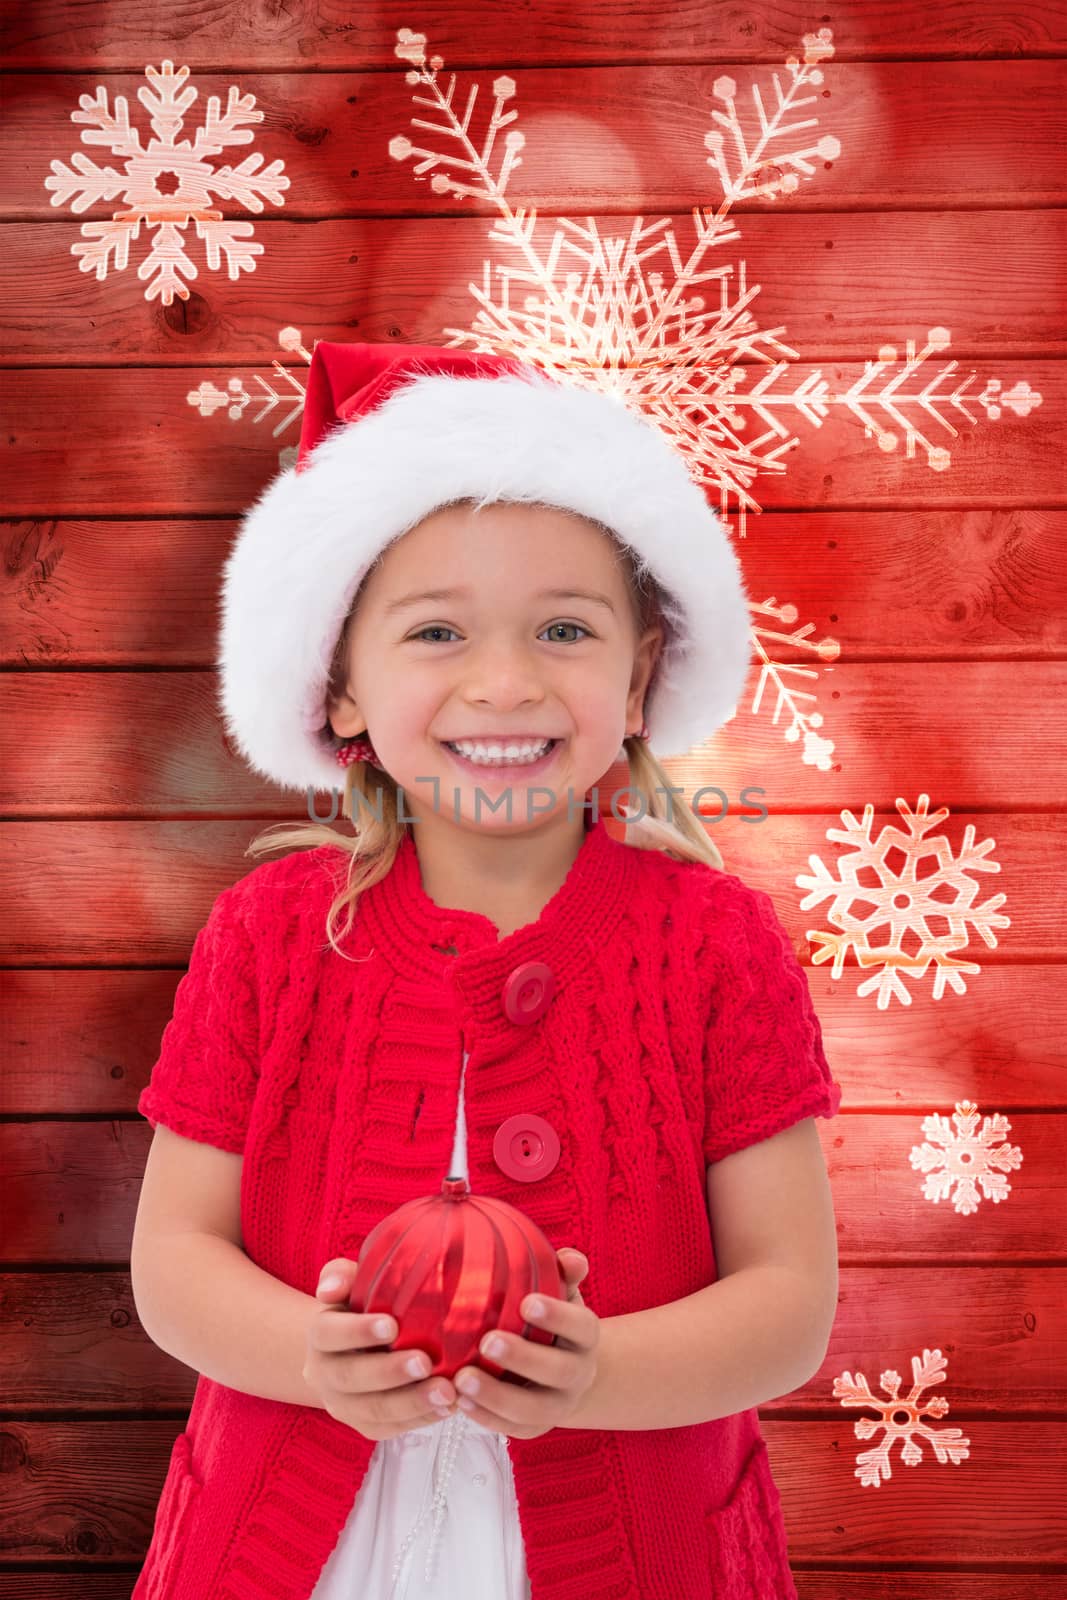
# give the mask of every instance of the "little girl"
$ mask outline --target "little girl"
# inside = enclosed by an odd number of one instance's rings
[[[220,656],[222,708],[231,738],[255,772],[300,795],[342,786],[348,834],[317,821],[268,831],[251,852],[298,846],[222,891],[195,942],[140,1110],[154,1128],[130,1260],[138,1311],[153,1340],[201,1372],[187,1424],[175,1443],[136,1600],[797,1600],[779,1500],[755,1406],[804,1382],[822,1363],[836,1299],[836,1254],[825,1167],[812,1120],[840,1105],[806,980],[769,896],[728,873],[697,814],[656,757],[688,752],[733,716],[749,663],[749,609],[731,542],[664,434],[616,399],[497,356],[425,347],[317,344],[311,364],[298,460],[246,515],[225,568]],[[566,1296],[522,1313],[552,1344],[508,1333],[499,1359],[417,1378],[394,1318],[386,1336],[347,1306],[363,1240],[407,1200],[440,1193],[446,1175],[523,1210],[554,1245]],[[623,794],[602,787],[621,757],[623,777]]]

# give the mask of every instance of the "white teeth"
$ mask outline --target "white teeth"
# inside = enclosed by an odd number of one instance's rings
[[[496,765],[505,764],[527,764],[541,757],[548,749],[552,741],[547,740],[537,745],[495,745],[448,742],[448,746],[476,764]]]

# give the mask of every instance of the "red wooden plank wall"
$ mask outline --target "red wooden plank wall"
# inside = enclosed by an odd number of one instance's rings
[[[158,1351],[139,1329],[128,1280],[129,1243],[150,1128],[134,1113],[195,934],[264,819],[298,814],[232,756],[213,708],[218,573],[237,518],[297,440],[302,374],[316,338],[449,342],[474,325],[484,265],[515,260],[489,233],[505,209],[499,193],[442,193],[390,144],[400,136],[435,151],[396,50],[400,29],[423,34],[460,111],[477,83],[482,132],[496,80],[507,75],[525,143],[505,200],[535,210],[542,259],[563,217],[617,238],[667,217],[685,263],[694,245],[694,206],[728,216],[734,236],[714,247],[708,304],[749,295],[750,323],[722,335],[720,360],[736,370],[740,439],[760,442],[753,471],[726,452],[708,478],[737,534],[755,609],[752,691],[713,747],[671,764],[673,782],[722,787],[731,811],[711,826],[730,869],[771,892],[804,957],[845,1105],[822,1131],[835,1194],[841,1263],[840,1307],[825,1364],[809,1385],[762,1411],[801,1600],[1003,1600],[1067,1594],[1067,1252],[1065,1248],[1067,627],[1065,11],[1056,4],[849,2],[824,13],[776,5],[395,6],[37,2],[5,8],[0,131],[4,509],[0,684],[3,1244],[1,1248],[0,1598],[128,1596],[146,1546],[169,1449],[187,1414],[196,1376]],[[211,264],[191,221],[159,256],[156,225],[86,272],[78,264],[130,196],[90,189],[83,160],[124,169],[113,138],[90,146],[80,136],[121,94],[147,140],[146,88],[167,59],[199,92],[183,134],[201,126],[209,94],[254,96],[252,142],[208,159],[215,166],[262,156],[257,204],[208,196],[223,223],[252,222],[245,267]],[[898,1372],[906,1396],[925,1351],[940,1353],[912,1408],[930,1434],[962,1433],[967,1456],[941,1462],[927,1437],[909,1469],[896,1442],[878,1488],[862,1481],[857,1419],[891,1415],[882,1378]],[[912,914],[891,935],[861,923],[914,863],[924,829],[932,937],[955,927],[966,988],[897,965],[923,945]],[[800,61],[809,103],[779,123],[757,182],[724,198],[756,136],[755,89],[770,120]],[[985,1160],[1005,1194],[966,1202],[967,1168]],[[744,788],[760,788],[768,819],[745,822]],[[197,270],[167,295],[181,249]],[[987,1140],[967,1152],[967,1102]],[[763,412],[748,399],[779,361]],[[152,203],[163,210],[178,185],[163,173]],[[705,138],[724,131],[722,168]]]

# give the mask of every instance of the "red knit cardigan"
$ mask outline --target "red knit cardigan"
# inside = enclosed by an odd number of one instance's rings
[[[520,1206],[556,1247],[575,1246],[590,1259],[583,1299],[603,1319],[688,1297],[717,1278],[707,1206],[706,1165],[808,1117],[835,1115],[842,1092],[831,1074],[805,976],[769,896],[728,873],[614,840],[600,818],[587,831],[566,879],[536,920],[502,938],[487,916],[438,906],[423,889],[414,835],[407,833],[389,875],[361,896],[343,960],[325,939],[325,916],[349,858],[330,845],[264,863],[220,894],[196,940],[139,1111],[185,1136],[243,1154],[241,1216],[245,1251],[263,1270],[310,1295],[329,1257],[357,1258],[365,1234],[402,1203],[438,1191],[452,1155],[464,1047],[471,1051],[465,1091],[471,1190]],[[755,1409],[705,1423],[652,1430],[553,1429],[533,1440],[507,1439],[533,1600],[796,1600],[779,1498]],[[375,1443],[320,1409],[255,1397],[200,1376],[186,1427],[176,1440],[134,1600],[302,1600],[310,1594],[358,1495]],[[555,1168],[532,1183],[509,1177],[494,1160],[494,1132],[519,1111],[546,1119],[562,1141]],[[511,972],[529,961],[546,963],[556,981],[550,1002],[535,1022],[509,1020],[503,994]]]

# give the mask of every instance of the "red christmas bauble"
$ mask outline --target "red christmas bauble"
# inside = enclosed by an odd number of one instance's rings
[[[506,1371],[479,1351],[480,1341],[492,1328],[518,1334],[538,1343],[553,1344],[556,1336],[525,1321],[519,1308],[529,1294],[564,1300],[567,1287],[554,1249],[540,1228],[522,1211],[503,1200],[471,1194],[466,1178],[445,1178],[439,1195],[429,1195],[405,1203],[374,1227],[363,1242],[350,1298],[352,1312],[390,1314],[398,1325],[397,1339],[376,1349],[420,1349],[433,1360],[433,1374],[452,1378],[465,1365],[477,1366],[504,1381],[525,1385],[528,1381]]]

